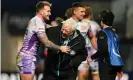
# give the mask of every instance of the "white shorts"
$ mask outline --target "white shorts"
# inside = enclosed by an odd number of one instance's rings
[[[98,74],[99,72],[98,62],[97,61],[93,61],[88,64],[87,61],[83,61],[83,63],[82,61],[78,68],[78,70],[91,70],[92,74]]]

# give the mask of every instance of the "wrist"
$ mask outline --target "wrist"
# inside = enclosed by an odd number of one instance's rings
[[[60,50],[61,50],[61,46],[58,46],[57,49]]]
[[[86,62],[87,60],[87,64],[91,63],[89,62],[87,58]]]

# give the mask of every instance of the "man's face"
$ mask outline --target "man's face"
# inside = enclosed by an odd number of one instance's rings
[[[41,11],[42,16],[44,20],[49,20],[49,16],[51,15],[51,10],[49,6],[44,6],[44,7]]]
[[[75,8],[74,13],[76,17],[78,20],[82,20],[85,14],[85,8],[81,7],[77,7],[79,8]]]
[[[61,36],[62,34],[62,38],[66,39],[67,38],[72,34],[72,25],[68,24],[63,24],[61,31],[62,32]]]

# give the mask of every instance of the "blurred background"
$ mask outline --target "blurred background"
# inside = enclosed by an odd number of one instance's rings
[[[133,80],[133,4],[133,0],[47,0],[52,3],[52,5],[51,20],[46,22],[50,25],[47,26],[53,26],[58,25],[58,22],[63,21],[61,20],[65,19],[65,12],[67,9],[72,7],[72,3],[77,2],[81,2],[87,4],[92,8],[94,16],[94,18],[97,22],[99,12],[104,9],[107,9],[111,11],[115,14],[115,18],[113,26],[116,30],[118,34],[120,37],[120,51],[122,56],[124,60],[125,65],[123,69],[124,71],[124,75],[123,80]],[[18,70],[16,66],[16,56],[18,52],[21,47],[23,39],[24,33],[26,29],[28,22],[35,14],[35,7],[36,3],[40,0],[1,0],[2,4],[1,5],[1,66],[2,76],[1,80],[19,80],[18,77]],[[43,65],[43,59],[44,61],[45,57],[38,57],[37,70],[36,69],[37,73],[35,79],[36,80],[41,80],[42,76],[42,72],[44,68]],[[39,50],[41,51],[37,53],[40,55],[41,54],[42,56],[43,52],[43,51]]]

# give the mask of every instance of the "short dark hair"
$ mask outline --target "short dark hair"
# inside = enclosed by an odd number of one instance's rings
[[[79,2],[76,2],[72,4],[72,14],[74,10],[74,9],[80,7],[86,8],[85,7],[85,5]]]
[[[115,17],[113,13],[111,12],[107,12],[102,18],[102,22],[107,25],[110,26],[112,26],[114,18]]]
[[[60,17],[56,17],[55,20],[58,24],[59,24],[64,21],[64,19]]]
[[[99,15],[100,21],[104,15],[109,12],[108,10],[104,9],[100,11]]]
[[[49,6],[50,8],[52,4],[46,1],[39,1],[36,5],[36,12],[40,11],[44,6]]]
[[[72,4],[72,8],[80,7],[84,7],[85,9],[85,5],[79,2],[76,2]]]

